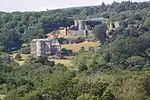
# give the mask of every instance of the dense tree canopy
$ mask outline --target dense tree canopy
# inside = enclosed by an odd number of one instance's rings
[[[5,94],[4,100],[132,100],[149,100],[150,98],[150,38],[149,22],[150,12],[150,2],[133,3],[128,1],[120,3],[115,2],[110,5],[103,4],[99,6],[63,9],[51,10],[39,12],[16,12],[10,13],[0,12],[0,49],[3,53],[0,52],[0,97]],[[25,60],[24,65],[20,67],[16,60],[21,60],[22,57],[19,52],[15,57],[15,60],[12,60],[9,54],[4,53],[3,51],[8,51],[15,50],[19,49],[22,43],[26,43],[30,42],[34,38],[41,38],[53,30],[55,30],[62,26],[67,27],[73,24],[73,20],[69,18],[72,17],[75,19],[82,19],[98,17],[103,17],[108,18],[111,22],[119,21],[121,25],[111,32],[111,38],[106,38],[106,26],[102,24],[96,26],[94,30],[96,38],[104,43],[100,47],[95,49],[90,47],[87,52],[84,47],[81,47],[80,53],[76,54],[72,62],[73,65],[71,67],[77,68],[77,70],[68,70],[67,67],[61,64],[56,64],[52,61],[51,63],[47,58],[40,58],[36,60],[31,57],[26,57],[29,58]],[[28,46],[26,48],[22,46],[21,53],[28,54],[29,50]],[[67,50],[63,48],[61,52],[67,55]],[[79,42],[84,41],[84,39],[80,38],[76,40]],[[63,39],[58,40],[62,41]]]
[[[103,4],[99,6],[84,7],[74,8],[63,9],[51,10],[39,12],[16,12],[10,13],[0,12],[0,39],[0,45],[5,47],[7,49],[15,48],[19,48],[22,42],[26,43],[31,41],[31,39],[39,37],[41,38],[42,37],[46,34],[63,26],[63,27],[67,27],[73,24],[73,20],[69,18],[71,17],[74,19],[83,19],[97,17],[101,17],[108,18],[113,21],[122,21],[125,26],[130,23],[139,25],[144,23],[145,26],[149,26],[149,21],[148,17],[150,16],[149,10],[150,6],[149,2],[134,3],[127,1],[128,2],[123,2],[119,3],[115,2],[113,4],[109,5]]]
[[[99,24],[101,25],[96,25],[94,28],[94,29],[93,33],[96,39],[101,41],[102,45],[104,43],[107,37],[106,33],[107,29],[107,25],[103,24]]]

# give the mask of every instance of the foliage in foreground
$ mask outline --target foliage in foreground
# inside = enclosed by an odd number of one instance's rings
[[[98,73],[98,72],[92,75],[90,75],[86,72],[82,72],[82,73],[67,70],[64,65],[56,65],[53,67],[47,66],[43,66],[43,65],[39,63],[35,63],[31,66],[30,64],[26,64],[23,68],[14,68],[10,66],[11,70],[6,70],[0,73],[4,76],[0,78],[0,90],[1,94],[3,94],[7,95],[5,99],[6,100],[57,100],[70,100],[68,99],[75,100],[125,100],[129,99],[136,100],[144,100],[149,98],[150,96],[150,91],[149,93],[150,85],[149,87],[150,81],[150,72],[148,71],[119,71],[108,73]],[[0,66],[0,67],[4,66],[4,68],[8,69],[5,64]]]

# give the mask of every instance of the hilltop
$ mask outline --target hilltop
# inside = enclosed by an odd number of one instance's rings
[[[103,4],[99,6],[82,7],[78,8],[73,8],[63,9],[53,10],[38,12],[23,12],[25,13],[20,12],[16,12],[10,13],[0,12],[0,24],[1,22],[0,29],[1,38],[0,40],[1,48],[7,50],[15,49],[19,49],[21,47],[22,43],[28,43],[33,39],[38,37],[40,38],[44,37],[47,33],[49,33],[54,30],[56,30],[60,27],[67,27],[74,24],[73,18],[74,19],[83,19],[96,18],[103,17],[113,21],[123,21],[127,18],[130,19],[134,19],[140,24],[144,24],[139,22],[144,22],[146,19],[145,15],[149,12],[148,10],[150,6],[149,2],[133,3],[128,1],[126,2],[119,3],[115,2],[110,5]]]

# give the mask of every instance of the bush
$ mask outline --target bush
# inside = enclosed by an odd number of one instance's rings
[[[84,71],[88,69],[86,65],[87,64],[80,63],[78,69],[80,72]]]
[[[94,96],[90,94],[83,94],[79,96],[79,98],[78,96],[76,100],[98,100],[98,97],[96,96]]]
[[[64,65],[59,63],[59,64],[54,65],[55,70],[66,71],[67,69],[65,65],[64,67]]]
[[[19,53],[17,53],[15,57],[16,60],[21,60],[22,58],[21,54]]]
[[[36,57],[35,59],[32,55],[29,55],[27,59],[24,61],[27,63],[32,63],[32,62],[36,61]]]
[[[143,70],[146,71],[150,71],[150,64],[148,63],[144,65]]]
[[[149,27],[150,27],[150,17],[148,17],[144,22],[144,26]]]
[[[112,55],[110,53],[107,53],[103,54],[103,57],[105,61],[109,62],[111,59]]]
[[[50,56],[54,55],[54,53],[50,52],[48,52],[47,55]]]
[[[2,52],[6,51],[6,50],[5,46],[0,46],[0,51]]]
[[[30,96],[26,98],[28,99],[26,100],[40,100],[40,96]]]
[[[103,95],[102,100],[115,100],[115,96],[110,92],[112,91],[108,91]]]
[[[24,54],[30,54],[30,47],[25,47],[21,48],[21,53]]]
[[[127,60],[127,63],[130,64],[128,65],[133,67],[136,66],[140,66],[138,67],[142,66],[141,67],[145,65],[146,61],[145,63],[145,59],[139,56],[131,56],[133,57],[129,57]]]
[[[53,61],[49,61],[47,57],[38,57],[36,61],[34,62],[40,63],[44,65],[48,65],[53,67],[55,64],[55,62]]]
[[[80,52],[85,52],[86,51],[84,46],[82,46],[79,51]]]
[[[50,61],[46,60],[44,63],[44,65],[52,66],[52,68],[55,64],[55,61]]]
[[[95,50],[95,48],[93,47],[89,47],[88,50],[90,52],[94,52]]]
[[[77,37],[76,43],[80,43],[85,41],[85,38],[83,37],[79,37],[78,39]]]
[[[106,61],[101,57],[97,56],[99,57],[96,56],[93,56],[90,60],[89,58],[88,68],[93,71],[95,71],[107,69],[106,66],[107,68],[106,64]]]

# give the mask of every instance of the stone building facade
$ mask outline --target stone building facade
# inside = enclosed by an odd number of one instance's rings
[[[47,56],[48,52],[50,52],[52,47],[52,41],[49,39],[33,39],[30,43],[30,53],[33,57],[37,58],[35,57],[42,57]]]
[[[44,57],[48,56],[49,53],[57,54],[61,49],[61,47],[58,41],[56,40],[58,39],[33,39],[30,43],[30,54],[35,58],[40,57]]]

